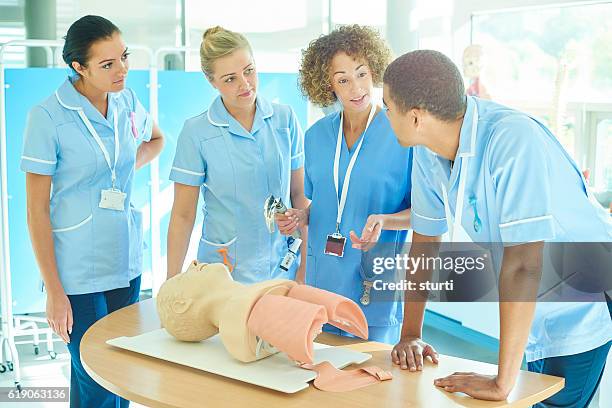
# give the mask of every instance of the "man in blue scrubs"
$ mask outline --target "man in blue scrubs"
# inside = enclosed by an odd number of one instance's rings
[[[612,222],[610,216],[593,198],[577,165],[546,127],[528,115],[494,103],[465,95],[463,82],[457,67],[440,52],[419,50],[403,55],[388,67],[384,77],[384,98],[392,127],[402,146],[414,146],[412,207],[413,245],[411,255],[417,255],[417,251],[436,257],[441,235],[448,232],[451,241],[469,241],[485,243],[497,250],[492,253],[493,263],[499,274],[499,293],[528,293],[539,286],[542,267],[543,242],[612,242]],[[486,376],[473,373],[457,373],[435,381],[435,385],[451,392],[463,392],[478,399],[504,400],[513,388],[525,351],[530,370],[565,377],[565,389],[537,405],[543,407],[587,407],[599,384],[612,338],[612,323],[603,293],[589,294],[592,301],[571,303],[514,301],[500,302],[500,346],[498,375]],[[409,291],[406,294],[405,315],[414,317],[404,321],[401,338],[392,353],[393,362],[413,371],[422,369],[423,358],[429,356],[437,362],[436,351],[421,339],[425,302]],[[422,270],[417,272],[427,275],[430,271]]]

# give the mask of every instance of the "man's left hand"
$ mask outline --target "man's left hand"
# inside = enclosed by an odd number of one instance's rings
[[[457,372],[446,377],[434,380],[434,385],[444,389],[449,392],[461,392],[477,399],[497,401],[505,400],[510,392],[510,389],[506,389],[498,384],[497,376],[493,375],[483,375],[470,372]]]

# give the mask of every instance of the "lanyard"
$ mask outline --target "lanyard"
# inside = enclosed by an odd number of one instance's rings
[[[118,120],[117,111],[115,108],[113,112],[114,122],[114,132],[115,148],[114,163],[115,164],[111,165],[110,157],[108,151],[102,141],[92,124],[84,113],[83,109],[79,109],[78,114],[102,151],[104,157],[110,171],[111,172],[112,188],[115,189],[116,181],[116,167],[118,158],[120,151],[118,131]]]
[[[339,201],[337,201],[338,207],[336,227],[336,233],[339,233],[339,229],[346,202],[351,175],[355,163],[365,138],[365,134],[369,126],[376,111],[376,104],[373,103],[371,109],[367,122],[360,141],[353,154],[349,162],[344,179],[341,195]],[[337,200],[338,200],[339,167],[340,157],[343,135],[343,120],[344,116],[342,112],[339,126],[333,171],[335,191]]]
[[[461,227],[463,208],[465,193],[466,180],[468,176],[469,156],[460,156],[459,184],[455,212],[454,217],[452,216],[449,203],[447,187],[443,181],[441,183],[446,219],[450,240],[452,243],[456,233]],[[478,113],[476,106],[475,105],[473,112],[471,135],[472,141],[473,142],[477,135]],[[455,160],[455,166],[457,163]]]

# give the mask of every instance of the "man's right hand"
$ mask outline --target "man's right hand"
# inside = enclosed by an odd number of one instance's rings
[[[61,337],[66,344],[70,343],[70,339],[69,335],[72,333],[73,319],[71,304],[66,294],[62,292],[57,294],[47,293],[46,311],[47,321],[52,331]]]
[[[393,349],[391,353],[392,362],[402,368],[400,369],[408,369],[411,371],[421,371],[423,367],[423,362],[426,357],[430,357],[434,364],[438,364],[438,354],[433,347],[422,340],[421,338],[413,336],[407,336],[401,338],[398,344]]]

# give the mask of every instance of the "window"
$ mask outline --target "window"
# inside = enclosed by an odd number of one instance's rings
[[[383,35],[386,24],[387,2],[377,2],[369,0],[331,0],[331,10],[332,22],[334,25],[353,24],[365,25],[378,28]]]
[[[594,170],[591,174],[591,183],[596,191],[607,191],[612,192],[612,114],[600,114],[595,116],[595,124],[596,122],[593,158],[593,168]]]
[[[603,1],[563,6],[537,7],[472,14],[472,43],[483,45],[485,58],[481,79],[494,99],[503,103],[534,114],[546,123],[582,169],[590,168],[590,184],[596,191],[612,191],[612,106],[609,99],[612,91],[612,2]]]
[[[186,8],[187,44],[193,48],[199,48],[203,33],[207,28],[219,25],[225,28],[242,33],[247,37],[254,51],[258,70],[262,72],[296,72],[301,56],[301,50],[314,38],[318,37],[327,23],[328,0],[298,0],[289,2],[281,0],[269,0],[265,2],[238,2],[227,1],[224,7],[211,7],[208,3],[195,0],[186,0]],[[199,55],[195,52],[188,55],[186,61],[186,69],[195,71],[200,69]]]
[[[484,45],[489,61],[482,75],[492,93],[505,99],[551,101],[555,96],[556,83],[560,85],[562,97],[572,101],[608,102],[612,90],[612,3],[578,5],[477,14],[472,17],[472,43]]]
[[[25,39],[25,29],[22,23],[2,23],[0,26],[0,44],[16,40],[21,40]],[[25,47],[18,46],[7,47],[4,53],[4,63],[6,68],[13,68],[24,67],[26,58]]]

